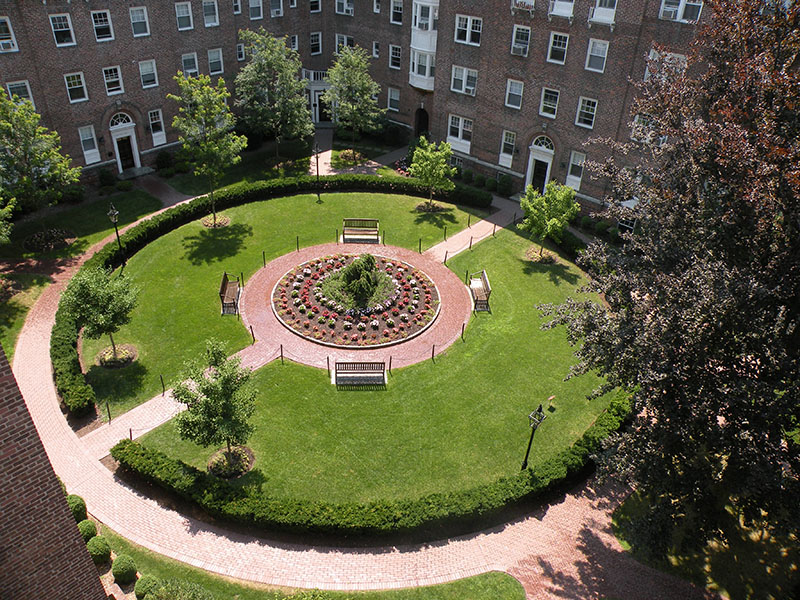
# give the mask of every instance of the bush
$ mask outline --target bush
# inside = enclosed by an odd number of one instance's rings
[[[485,187],[487,191],[493,192],[497,190],[498,184],[498,183],[497,179],[493,178],[487,178],[485,183]]]
[[[62,201],[71,204],[80,204],[84,199],[84,189],[82,185],[74,184],[63,188],[61,199]]]
[[[608,236],[610,241],[615,244],[619,243],[621,241],[620,232],[618,227],[611,227],[608,231]]]
[[[464,169],[462,173],[462,177],[465,184],[471,184],[473,180],[473,174],[472,170],[468,169]]]
[[[580,225],[581,229],[588,230],[594,230],[594,220],[588,215],[583,215],[580,220]]]
[[[509,197],[512,195],[513,187],[513,182],[511,176],[505,174],[500,177],[498,183],[497,190],[499,194],[505,197]]]
[[[174,157],[172,153],[166,150],[162,150],[156,155],[155,165],[158,171],[172,167],[174,163]]]
[[[485,186],[486,180],[486,176],[481,173],[476,173],[474,177],[473,184],[475,187],[482,188]]]
[[[133,182],[129,180],[122,180],[117,182],[116,187],[117,191],[129,191],[133,189]]]
[[[116,189],[114,185],[108,185],[100,187],[100,194],[106,196],[110,195],[114,193]]]
[[[462,167],[458,166],[454,166],[455,170],[453,177],[454,180],[458,180],[462,179]]]
[[[67,495],[67,490],[66,486],[61,478],[57,476],[57,479],[59,483],[60,487],[62,491],[65,496]]]
[[[102,187],[114,186],[116,184],[117,180],[116,176],[110,171],[107,169],[103,168],[98,170],[98,177],[99,185]]]
[[[574,261],[584,249],[585,250],[586,246],[580,239],[568,230],[564,230],[561,235],[561,241],[556,243],[564,252],[564,253]]]
[[[127,554],[120,554],[114,559],[112,566],[112,572],[115,582],[123,586],[136,580],[137,570],[134,559]]]
[[[106,538],[101,535],[94,536],[87,543],[87,549],[94,563],[99,565],[106,563],[110,559],[111,551],[110,546],[107,541]]]
[[[175,174],[175,170],[173,167],[170,167],[159,170],[159,175],[164,178],[170,178],[174,176]]]
[[[213,595],[204,588],[187,580],[168,580],[161,583],[144,597],[144,600],[214,600]]]
[[[594,224],[594,229],[597,235],[604,235],[610,227],[612,225],[608,221],[604,220],[599,221]]]
[[[179,173],[188,173],[192,167],[189,161],[180,161],[175,164],[175,171]]]
[[[97,535],[97,530],[96,526],[94,522],[88,519],[84,519],[78,523],[78,528],[84,541],[87,542],[91,539]]]
[[[70,494],[66,498],[68,506],[76,522],[79,523],[87,518],[87,510],[85,502],[83,498],[77,495]]]
[[[135,596],[137,600],[143,600],[149,593],[154,591],[161,585],[161,581],[157,577],[147,574],[140,577],[136,582],[134,590]]]

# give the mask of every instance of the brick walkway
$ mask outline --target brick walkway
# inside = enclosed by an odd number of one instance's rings
[[[621,499],[621,492],[613,487],[594,489],[592,482],[580,486],[559,500],[520,519],[486,531],[423,545],[355,549],[284,544],[253,536],[231,533],[172,511],[120,483],[96,458],[113,437],[127,437],[124,417],[116,419],[108,433],[99,430],[80,440],[62,416],[50,374],[49,341],[59,296],[69,278],[86,258],[82,257],[54,275],[55,282],[46,289],[31,310],[18,340],[14,360],[14,373],[55,471],[72,492],[84,497],[93,515],[128,539],[154,551],[213,572],[242,579],[281,586],[356,590],[408,587],[439,583],[493,570],[507,571],[522,582],[530,599],[616,597],[635,600],[704,598],[703,592],[686,583],[639,564],[621,550],[610,529],[610,514]],[[160,410],[153,410],[161,418],[177,407],[165,397]],[[454,236],[447,241],[456,252],[470,233]],[[492,216],[507,224],[509,204]],[[438,261],[438,250],[432,250],[418,259]],[[484,224],[474,224],[472,229],[485,228]]]

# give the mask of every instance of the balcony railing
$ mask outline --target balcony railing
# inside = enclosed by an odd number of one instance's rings
[[[525,11],[529,12],[532,17],[533,15],[535,3],[535,0],[511,0],[511,10],[512,14],[516,14],[516,12],[521,11]]]
[[[327,80],[327,71],[321,71],[306,69],[302,69],[302,78],[311,81],[323,81]]]
[[[548,15],[548,19],[550,19],[554,16],[568,18],[571,24],[573,16],[573,2],[564,0],[550,0]]]

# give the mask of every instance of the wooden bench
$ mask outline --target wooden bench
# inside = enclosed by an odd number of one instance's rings
[[[485,270],[471,274],[469,278],[469,287],[474,303],[474,311],[489,311],[489,299],[491,292],[491,287]]]
[[[238,305],[241,292],[240,281],[239,277],[231,276],[224,272],[221,283],[219,293],[221,304],[221,314],[238,314]]]
[[[380,239],[379,220],[366,218],[344,218],[342,225],[342,242],[345,243],[351,242],[356,243],[380,243]]]
[[[386,374],[385,362],[335,362],[334,380],[336,386],[364,385],[385,386],[386,382]]]

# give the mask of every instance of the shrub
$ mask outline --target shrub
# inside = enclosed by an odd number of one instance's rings
[[[103,168],[98,170],[98,177],[99,185],[102,187],[114,186],[116,184],[117,180],[116,176],[110,171],[107,169]]]
[[[62,491],[65,496],[67,495],[67,490],[66,486],[61,478],[57,476],[57,479],[58,481]]]
[[[155,164],[156,168],[160,171],[172,167],[174,163],[174,157],[172,153],[166,150],[161,150],[156,157]]]
[[[468,169],[464,169],[462,173],[462,177],[465,184],[471,184],[473,180],[473,174],[472,170]]]
[[[453,177],[454,180],[461,180],[462,178],[462,167],[458,166],[454,166],[455,170]]]
[[[136,580],[137,570],[134,559],[127,554],[120,554],[114,559],[112,566],[112,572],[115,582],[123,586]]]
[[[577,258],[582,251],[585,250],[586,246],[580,239],[568,230],[563,230],[561,237],[561,241],[556,243],[565,253],[569,257],[573,260]]]
[[[594,220],[588,215],[583,215],[580,220],[580,227],[585,230],[590,230],[594,229]]]
[[[204,588],[196,584],[186,580],[168,580],[161,583],[144,597],[144,600],[214,600],[213,595]]]
[[[161,585],[161,581],[157,577],[147,574],[140,577],[136,582],[134,590],[135,596],[137,600],[143,600],[149,593],[154,591]]]
[[[96,526],[94,522],[88,519],[84,519],[78,523],[78,528],[84,541],[87,542],[91,539],[97,535],[97,530]]]
[[[608,236],[610,241],[615,244],[619,243],[621,241],[619,227],[612,227],[608,229]]]
[[[485,186],[486,180],[486,176],[481,173],[476,173],[473,180],[473,185],[476,187],[481,188]]]
[[[77,495],[69,494],[66,499],[68,506],[76,522],[79,523],[87,518],[87,510],[85,502],[83,498]]]
[[[513,182],[511,176],[505,174],[500,177],[498,181],[498,185],[497,190],[499,194],[505,197],[508,197],[512,195],[513,187]]]
[[[117,191],[129,191],[133,189],[133,182],[129,180],[122,180],[117,182],[116,187]]]
[[[84,198],[84,189],[82,185],[74,184],[66,187],[62,192],[61,199],[65,202],[71,204],[78,204],[82,202]]]
[[[175,169],[172,167],[169,167],[162,169],[159,171],[159,175],[164,178],[170,178],[174,176],[175,174]]]
[[[596,222],[594,226],[595,232],[599,235],[605,234],[611,225],[608,221],[604,220],[599,220],[601,221]]]
[[[486,190],[491,192],[496,191],[498,186],[498,182],[497,179],[493,178],[487,178],[485,184],[485,186]]]
[[[87,549],[94,563],[99,565],[107,562],[110,558],[111,550],[106,538],[101,535],[94,536],[87,543]]]
[[[191,164],[187,161],[183,160],[176,163],[174,167],[176,172],[181,173],[187,173],[192,169]]]
[[[110,195],[114,193],[116,189],[114,185],[109,185],[105,186],[102,186],[99,191],[100,191],[100,194],[106,196]]]

